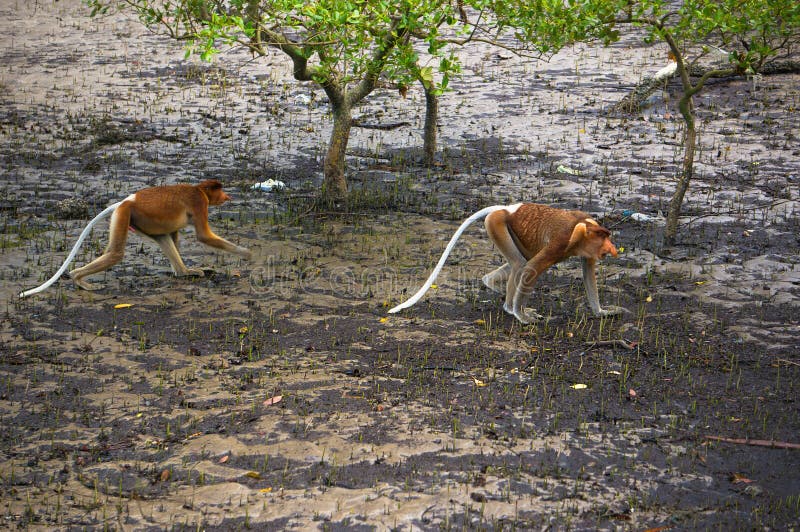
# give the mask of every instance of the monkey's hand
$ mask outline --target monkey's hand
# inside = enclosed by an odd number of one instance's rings
[[[631,312],[622,307],[614,306],[607,306],[601,309],[593,314],[597,317],[603,317],[623,314]]]

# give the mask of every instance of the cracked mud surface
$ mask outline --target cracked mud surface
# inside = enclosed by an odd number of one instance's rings
[[[359,111],[364,122],[411,122],[393,131],[354,129],[348,159],[351,186],[365,192],[343,213],[311,210],[330,124],[321,92],[293,81],[280,55],[252,63],[244,53],[229,53],[213,66],[185,60],[178,45],[150,34],[127,16],[89,20],[77,1],[0,9],[4,42],[0,64],[1,250],[0,388],[2,520],[8,527],[147,529],[429,529],[452,528],[503,529],[787,528],[800,526],[800,451],[709,441],[704,436],[798,442],[799,320],[800,95],[797,75],[714,84],[697,99],[702,143],[677,246],[663,248],[658,224],[642,224],[620,214],[627,209],[655,216],[666,207],[680,160],[680,126],[667,94],[659,94],[639,116],[623,117],[603,114],[643,76],[662,67],[666,53],[627,41],[608,49],[575,47],[539,64],[476,47],[465,58],[465,74],[441,100],[441,165],[431,172],[418,166],[424,98],[412,88],[405,101],[389,90],[377,91]],[[501,298],[480,286],[480,277],[501,262],[478,226],[468,231],[431,291],[414,308],[387,318],[386,309],[418,289],[461,219],[484,205],[530,200],[593,212],[611,229],[622,254],[601,266],[601,300],[632,311],[618,320],[590,319],[576,262],[565,262],[542,277],[533,303],[548,322],[522,327],[502,312]],[[213,253],[185,235],[181,245],[187,265],[205,268],[203,279],[175,279],[156,247],[130,237],[125,260],[97,280],[103,291],[79,292],[66,278],[41,295],[19,302],[14,294],[38,284],[59,266],[88,217],[142,186],[213,178],[222,179],[235,201],[211,211],[216,232],[254,251],[252,262]],[[102,229],[85,245],[75,264],[84,264],[106,245]],[[249,185],[271,178],[284,180],[289,190],[276,194],[254,192]]]

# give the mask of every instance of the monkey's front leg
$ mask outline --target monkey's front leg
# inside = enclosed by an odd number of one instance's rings
[[[602,317],[622,314],[628,312],[625,308],[614,306],[607,306],[603,308],[600,306],[596,280],[596,260],[586,258],[582,258],[583,279],[587,296],[588,303],[594,315],[598,317]]]
[[[160,235],[151,237],[156,241],[169,261],[176,276],[197,276],[202,277],[205,275],[202,269],[198,268],[190,268],[186,267],[179,254],[177,247],[177,232],[165,235]]]

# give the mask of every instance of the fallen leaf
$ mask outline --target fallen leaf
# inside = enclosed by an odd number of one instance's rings
[[[379,320],[380,323],[385,323],[389,321],[389,318],[387,317],[381,317]]]
[[[707,282],[705,281],[696,281],[695,284],[699,286],[704,284]]]
[[[613,375],[620,375],[622,374],[618,371],[614,370],[610,370],[606,373]]]
[[[220,458],[218,462],[218,463],[223,464],[228,462],[229,461],[230,455],[225,455],[221,457]]]
[[[132,307],[133,305],[129,303],[119,303],[121,304],[117,304],[112,308],[117,309],[122,309]]]
[[[474,321],[474,324],[481,326],[486,324],[486,321],[483,319],[478,319]]]
[[[633,398],[637,396],[637,394],[635,390],[631,388],[630,390],[629,388],[629,397]]]
[[[653,300],[652,296],[649,296],[649,294],[645,300],[647,302],[652,302]]]
[[[268,488],[264,488],[258,491],[261,493],[269,493],[271,492],[273,488],[271,487],[266,487]]]
[[[587,384],[577,383],[570,386],[570,387],[577,390],[581,389],[585,389],[587,388]]]
[[[748,478],[741,474],[735,473],[731,475],[730,480],[732,483],[736,484],[740,483],[747,484],[754,482],[753,480]]]
[[[430,288],[433,289],[437,289],[438,287],[438,285],[434,284],[432,284]]]
[[[487,386],[487,384],[473,376],[472,378],[474,382],[474,384],[478,387],[483,387]]]
[[[265,400],[263,403],[264,406],[270,406],[279,403],[282,399],[282,395],[278,395]]]
[[[262,478],[261,477],[260,473],[254,471],[250,471],[244,474],[246,475],[244,476],[258,480]]]
[[[160,476],[160,480],[161,482],[165,482],[169,480],[171,476],[171,471],[168,469],[166,469],[161,472]]]

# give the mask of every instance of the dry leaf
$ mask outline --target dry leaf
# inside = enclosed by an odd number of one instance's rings
[[[161,482],[165,482],[169,480],[171,476],[171,471],[168,469],[166,469],[161,472],[160,476],[160,480]]]
[[[474,321],[474,324],[479,325],[481,326],[486,324],[486,321],[483,319],[478,319]]]
[[[264,488],[258,491],[261,493],[269,493],[271,492],[273,488],[271,487],[266,487],[268,488]]]
[[[631,388],[630,390],[629,388],[629,397],[633,398],[637,396],[637,394],[635,390]]]
[[[119,303],[121,304],[117,304],[112,308],[117,309],[122,309],[132,307],[133,305],[129,303]]]
[[[387,317],[381,317],[379,320],[380,323],[385,323],[389,321],[389,318]]]
[[[587,388],[587,384],[577,383],[570,386],[570,387],[577,390],[581,389],[585,389]]]
[[[644,300],[647,302],[652,302],[653,300],[652,296],[648,295],[646,299]]]
[[[754,482],[754,481],[748,478],[741,474],[735,473],[733,474],[732,474],[730,478],[731,482],[735,484],[739,483],[748,484]]]
[[[474,382],[477,387],[483,387],[487,386],[487,384],[473,376],[472,378]]]
[[[261,477],[260,473],[254,471],[250,471],[246,473],[245,472],[245,476],[258,480],[262,478]]]
[[[278,395],[265,400],[263,403],[264,406],[270,406],[279,403],[282,399],[282,395]]]
[[[227,463],[230,457],[230,455],[225,455],[221,457],[220,458],[218,462],[218,463],[222,464]]]

